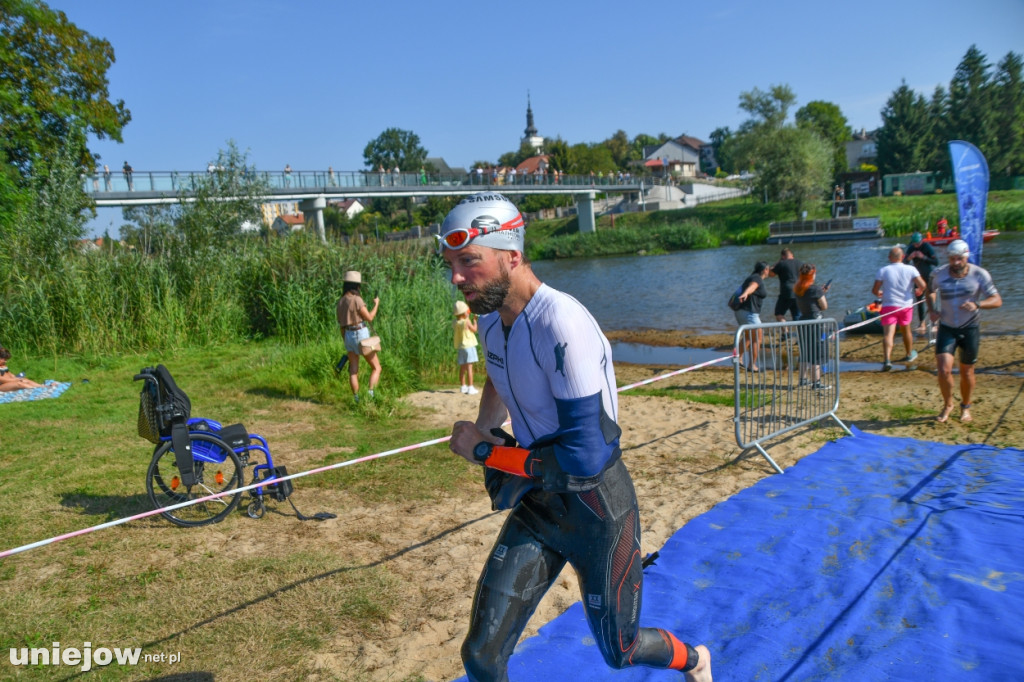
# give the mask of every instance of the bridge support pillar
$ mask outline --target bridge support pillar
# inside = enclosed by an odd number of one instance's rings
[[[308,219],[310,212],[315,212],[315,217],[318,237],[321,243],[326,243],[325,228],[323,217],[323,210],[326,206],[326,198],[323,196],[318,196],[310,199],[302,200],[299,204],[299,208]]]
[[[596,224],[594,212],[594,206],[595,192],[591,191],[583,194],[579,194],[575,195],[577,206],[577,211],[579,230],[580,233],[592,233],[596,231]]]

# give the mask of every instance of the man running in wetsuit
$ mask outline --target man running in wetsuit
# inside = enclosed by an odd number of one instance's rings
[[[440,249],[451,270],[451,281],[463,294],[471,310],[481,316],[478,325],[488,372],[476,420],[455,423],[449,448],[458,455],[485,468],[485,484],[495,508],[511,510],[485,564],[477,586],[468,633],[461,650],[468,678],[474,682],[506,681],[508,660],[532,613],[567,562],[578,572],[587,621],[605,661],[615,669],[639,665],[680,670],[689,681],[711,682],[710,653],[704,645],[689,646],[664,629],[638,627],[643,580],[638,507],[632,481],[620,457],[616,385],[609,343],[588,311],[575,299],[540,282],[524,256],[524,222],[517,208],[501,194],[486,192],[465,198],[448,214],[441,228]],[[498,430],[509,413],[519,446]]]

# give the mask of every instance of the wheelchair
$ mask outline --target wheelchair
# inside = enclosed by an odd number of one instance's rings
[[[146,490],[153,504],[158,509],[219,493],[227,493],[221,497],[165,511],[160,514],[174,524],[187,527],[206,525],[221,521],[237,508],[242,500],[242,492],[227,492],[244,486],[244,469],[253,464],[252,483],[264,484],[251,490],[247,513],[250,518],[261,518],[266,510],[266,497],[283,502],[292,494],[292,480],[275,481],[288,474],[285,467],[275,467],[267,441],[258,434],[250,434],[242,424],[224,425],[212,419],[192,417],[190,399],[177,385],[168,370],[162,365],[142,369],[132,380],[145,382],[140,394],[138,434],[156,445],[146,475]],[[262,452],[265,461],[258,463],[249,457]]]

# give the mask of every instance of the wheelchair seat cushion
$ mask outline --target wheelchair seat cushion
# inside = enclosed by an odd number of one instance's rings
[[[224,427],[217,435],[222,440],[232,449],[236,449],[248,446],[250,442],[248,431],[241,422]]]

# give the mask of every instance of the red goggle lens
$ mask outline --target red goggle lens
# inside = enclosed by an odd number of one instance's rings
[[[444,241],[447,246],[457,249],[466,244],[470,238],[468,231],[458,230],[449,233],[444,236]]]

